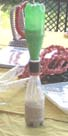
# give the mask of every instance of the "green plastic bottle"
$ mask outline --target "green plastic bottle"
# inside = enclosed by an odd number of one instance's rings
[[[25,29],[27,42],[29,50],[30,55],[30,59],[33,60],[37,60],[39,59],[39,55],[42,44],[44,33],[45,18],[45,6],[42,4],[38,3],[34,2],[36,3],[28,3],[25,8]]]

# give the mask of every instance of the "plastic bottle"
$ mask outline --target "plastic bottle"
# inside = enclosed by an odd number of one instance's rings
[[[38,72],[39,68],[39,61],[30,61],[30,75],[31,73],[29,81],[27,85],[26,95],[25,104],[25,119],[26,123],[28,126],[37,127],[41,125],[43,125],[44,121],[44,111],[45,99],[44,94],[43,92],[41,83],[39,75],[39,70]]]

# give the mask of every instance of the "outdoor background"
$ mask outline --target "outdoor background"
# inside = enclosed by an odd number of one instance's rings
[[[22,1],[24,0],[0,0],[0,28],[6,29],[10,27],[10,9],[15,5],[21,2]]]
[[[5,29],[10,27],[10,15],[9,17],[10,13],[10,10],[13,6],[18,4],[23,1],[25,0],[0,0],[0,26],[1,28],[5,28]],[[37,1],[44,1],[42,0],[34,0]],[[33,0],[29,0],[31,1]]]
[[[65,32],[63,31],[68,31],[68,0],[49,0],[51,1],[47,0],[34,0],[36,1],[43,2],[45,5],[45,30],[48,31],[54,31],[54,32],[58,31],[63,32],[61,31]],[[22,2],[26,0],[0,0],[0,28],[5,30],[6,29],[11,29],[10,18],[10,11],[12,7],[16,5],[21,3]],[[34,1],[32,0],[27,0],[30,1]]]
[[[13,37],[12,36],[11,28],[10,19],[10,11],[12,7],[26,0],[0,0],[0,45],[8,45],[9,43],[9,41],[11,41]],[[37,1],[44,1],[42,0],[34,0]],[[33,0],[29,0],[31,1]]]

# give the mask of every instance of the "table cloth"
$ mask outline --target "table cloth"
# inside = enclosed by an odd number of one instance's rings
[[[19,88],[15,88],[13,91],[10,87],[9,92],[8,90],[6,94],[6,92],[2,94],[0,91],[0,101],[5,102],[0,104],[0,136],[68,136],[68,114],[66,114],[62,111],[59,109],[45,97],[45,118],[44,125],[42,127],[34,128],[28,127],[26,126],[24,116],[25,116],[24,109],[25,96],[26,88],[26,84],[25,82],[25,86],[20,89]],[[43,43],[43,47],[53,44],[59,44],[64,46],[65,44],[65,47],[68,47],[68,39],[64,38],[63,33],[53,33],[49,32],[51,33],[45,33],[45,38]],[[7,69],[1,68],[0,69],[0,74],[2,74],[7,71]]]

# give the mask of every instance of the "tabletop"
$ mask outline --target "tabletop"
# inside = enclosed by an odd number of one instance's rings
[[[64,36],[64,32],[53,32],[49,31],[47,32],[46,30],[44,35],[42,47],[45,47],[43,48],[47,47],[52,44],[57,45],[61,45],[65,47],[68,47],[68,38],[65,38]],[[1,47],[5,47],[5,45],[9,45],[12,40],[13,42],[13,38],[12,33],[10,29],[9,30],[5,29],[4,31],[4,29],[0,29],[1,36],[0,37],[0,45]]]
[[[44,38],[43,41],[42,47],[44,47],[44,48],[49,46],[52,45],[59,45],[63,46],[67,48],[68,46],[68,37],[65,37],[65,33],[63,32],[54,32],[48,31],[50,32],[45,32]]]
[[[59,109],[46,98],[45,99],[45,118],[44,125],[42,127],[34,128],[28,127],[26,126],[24,117],[25,115],[24,108],[25,98],[26,86],[26,82],[25,84],[22,88],[18,87],[12,88],[14,89],[8,88],[8,92],[5,87],[2,94],[2,90],[0,93],[0,136],[33,136],[68,136],[68,114],[66,114],[62,111]],[[66,38],[64,38],[64,34],[62,33],[55,33],[47,32],[46,31],[44,40],[43,45],[43,47],[48,46],[52,44],[55,45],[55,44],[58,45],[58,44],[67,47],[68,39]],[[7,71],[8,70],[0,68],[0,73],[5,74],[3,73]],[[12,39],[10,38],[7,43]]]

